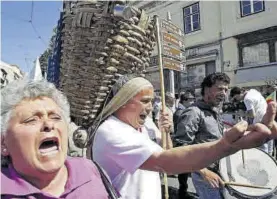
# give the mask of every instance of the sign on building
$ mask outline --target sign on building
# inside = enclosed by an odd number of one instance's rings
[[[181,61],[182,59],[182,54],[181,50],[175,47],[167,46],[169,45],[164,44],[162,49],[163,51],[163,55],[165,55],[174,59]]]
[[[163,64],[164,68],[170,69],[173,70],[181,70],[183,69],[183,65],[180,61],[172,59],[172,58],[163,57]]]
[[[165,44],[166,43],[173,44],[173,45],[178,47],[183,48],[183,41],[182,41],[175,36],[175,35],[165,32],[162,33],[162,38]]]
[[[185,62],[183,54],[182,54],[184,50],[184,35],[181,29],[172,23],[166,20],[161,20],[161,29],[162,47],[163,63],[163,67],[172,70],[182,71],[184,68],[183,63]]]
[[[167,31],[171,33],[172,34],[179,36],[182,36],[180,37],[184,36],[184,35],[181,29],[177,26],[170,22],[166,20],[162,20],[161,23],[161,27],[162,29]]]
[[[185,56],[183,55],[185,47],[184,40],[184,35],[181,29],[167,20],[161,20],[160,26],[161,44],[163,68],[166,69],[178,71],[184,71]],[[145,77],[153,84],[155,91],[160,90],[160,81],[158,65],[158,60],[157,51],[154,51],[154,56],[150,57],[150,65],[151,69],[147,71],[146,75]],[[165,79],[167,75],[165,74]]]

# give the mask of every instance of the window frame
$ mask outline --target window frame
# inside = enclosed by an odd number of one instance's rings
[[[243,14],[243,7],[242,3],[243,5],[243,0],[241,0],[239,1],[240,5],[240,14],[242,18],[245,17],[256,14],[260,13],[265,11],[265,1],[263,0],[259,0],[262,2],[263,8],[262,10],[256,12],[252,11],[254,12],[250,12],[250,14]],[[254,0],[249,0],[250,2],[251,9],[254,8]]]
[[[271,56],[270,49],[271,51],[270,44],[273,41],[269,40],[266,40],[268,41],[259,41],[247,44],[245,44],[241,45],[241,67],[246,67],[256,65],[262,65],[271,63],[272,59],[271,61]],[[244,54],[243,52],[244,48],[249,47],[255,46],[260,44],[264,44],[262,43],[267,44],[268,54],[268,63],[262,63],[246,65],[245,64],[243,60],[244,58],[243,54]]]
[[[240,68],[244,67],[248,67],[243,64],[243,48],[255,45],[262,43],[266,43],[268,44],[269,54],[269,63],[273,63],[277,62],[277,56],[276,58],[277,53],[275,47],[275,42],[277,42],[277,39],[271,38],[272,39],[260,40],[254,42],[248,43],[246,43],[238,44],[238,50],[239,62],[239,66]]]
[[[200,8],[200,4],[199,2],[195,2],[195,3],[189,5],[185,7],[183,7],[183,16],[184,32],[185,34],[189,34],[193,32],[195,32],[199,30],[201,30],[201,21]],[[192,13],[186,16],[185,13],[185,9],[190,8],[188,9],[192,9],[192,5],[193,7],[194,5],[198,5],[198,13],[197,11],[199,18],[198,22],[199,24],[199,28],[195,29],[193,27],[193,15],[196,13]],[[191,23],[191,30],[187,32],[186,31],[186,18],[189,16]]]

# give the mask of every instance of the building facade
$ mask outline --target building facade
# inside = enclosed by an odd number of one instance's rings
[[[277,1],[242,1],[240,2],[221,2],[221,9],[225,11],[222,15],[222,24],[223,46],[223,56],[224,63],[230,64],[231,68],[225,65],[226,70],[230,70],[229,74],[233,80],[233,84],[242,87],[254,87],[263,92],[265,85],[272,84],[277,80],[277,25]]]
[[[0,65],[1,73],[0,71],[1,81],[1,88],[5,87],[7,84],[17,79],[22,78],[24,74],[22,72],[19,68],[18,66],[14,65],[8,64],[2,61],[0,61]]]
[[[166,19],[168,10],[171,14],[171,18],[172,22],[183,30],[185,35],[184,43],[186,49],[184,53],[186,58],[185,66],[185,70],[181,72],[176,72],[175,76],[176,92],[181,90],[192,89],[199,93],[200,84],[204,77],[210,73],[223,71],[231,77],[231,86],[252,87],[256,87],[263,91],[263,85],[272,84],[277,80],[277,14],[277,2],[271,1],[251,1],[198,1],[142,1],[132,2],[132,5],[145,9],[148,14],[152,15],[157,15],[161,18]],[[149,70],[153,73],[153,68]]]

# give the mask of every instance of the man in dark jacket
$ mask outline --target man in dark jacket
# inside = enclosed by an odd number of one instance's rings
[[[219,109],[220,105],[225,99],[228,88],[230,81],[229,77],[224,73],[214,73],[205,77],[201,85],[201,92],[203,99],[195,103],[190,107],[183,111],[178,122],[175,133],[174,140],[180,144],[178,145],[187,145],[196,144],[214,141],[219,139],[222,137],[224,128],[223,124],[219,115]],[[198,195],[199,195],[200,199],[222,199],[222,190],[220,185],[223,185],[223,182],[219,175],[219,166],[217,161],[208,167],[200,170],[200,171],[192,173],[192,179]]]
[[[190,106],[195,102],[195,97],[189,92],[185,92],[187,93],[181,93],[180,96],[180,100],[177,108],[173,116],[174,129],[176,130],[177,128],[178,123],[181,117],[183,111]],[[187,193],[188,187],[187,181],[190,174],[188,173],[184,173],[178,175],[179,186],[178,195],[180,199],[186,199],[195,198],[192,196],[190,196],[188,192]],[[176,147],[184,145],[183,143],[175,142],[173,141]]]

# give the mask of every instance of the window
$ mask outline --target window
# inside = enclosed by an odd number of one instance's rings
[[[200,30],[200,16],[199,7],[199,3],[196,3],[184,8],[183,7],[184,23],[185,34],[198,30]]]
[[[269,48],[268,43],[261,43],[259,44],[253,45],[245,47],[242,50],[242,52],[243,66],[247,66],[263,64],[268,63],[270,62],[269,57]]]
[[[247,33],[236,37],[238,39],[239,61],[239,65],[240,67],[247,66],[255,66],[260,65],[277,62],[277,26],[276,26],[256,31]]]
[[[200,86],[203,79],[204,76],[205,78],[205,64],[199,64],[195,65],[191,65],[187,66],[187,70],[188,80],[187,78],[188,84],[192,87],[196,87],[194,86],[198,87]]]
[[[264,1],[262,0],[242,0],[240,1],[241,11],[241,15],[242,17],[253,14],[258,13],[264,11]]]
[[[211,74],[216,72],[216,67],[215,63],[216,65],[215,61],[208,61],[210,62],[206,62],[205,65],[205,71],[206,71],[205,75],[207,76]]]

